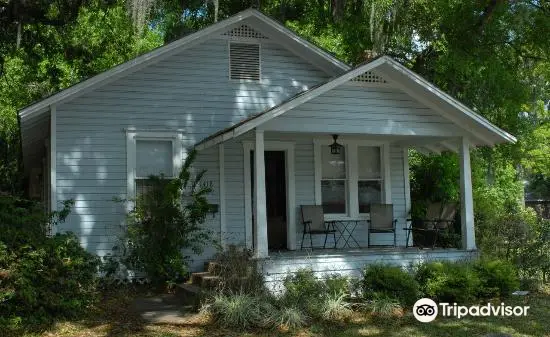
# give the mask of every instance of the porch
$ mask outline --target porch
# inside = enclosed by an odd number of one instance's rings
[[[288,274],[304,268],[311,269],[318,277],[336,274],[357,278],[361,277],[362,271],[366,265],[374,263],[383,263],[407,268],[422,262],[433,261],[468,261],[477,258],[477,251],[470,251],[459,249],[421,249],[414,247],[379,247],[375,248],[347,249],[329,249],[293,251],[270,252],[269,257],[258,261],[260,269],[264,275],[268,288],[277,292],[282,286],[282,282]]]
[[[341,155],[331,154],[329,147],[333,140],[330,133],[285,133],[255,129],[242,136],[219,145],[221,168],[231,168],[228,172],[221,171],[220,215],[222,244],[243,244],[254,252],[256,258],[266,258],[281,250],[292,251],[309,248],[312,240],[314,248],[323,247],[325,235],[314,235],[311,241],[309,234],[303,235],[301,205],[321,205],[325,211],[325,221],[335,221],[337,229],[335,236],[329,235],[326,242],[326,248],[336,247],[347,254],[357,248],[370,248],[388,246],[396,251],[414,244],[412,234],[406,230],[410,225],[410,196],[408,154],[410,148],[425,149],[427,145],[444,139],[424,136],[391,136],[347,134],[341,134],[337,141],[343,145]],[[445,137],[446,143],[460,153],[462,200],[461,229],[464,250],[475,250],[473,224],[469,160],[469,143],[467,139],[455,137]],[[393,233],[369,233],[370,203],[392,204],[395,221],[395,246]],[[239,224],[237,215],[244,207],[244,233],[231,236],[224,234],[232,231],[233,224]],[[339,175],[338,179],[326,179],[330,174]]]

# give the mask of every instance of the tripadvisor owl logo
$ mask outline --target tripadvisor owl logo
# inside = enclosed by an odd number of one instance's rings
[[[416,319],[421,322],[426,323],[432,322],[439,314],[444,317],[455,317],[459,319],[468,316],[478,317],[499,316],[509,317],[512,316],[527,316],[529,306],[508,306],[503,303],[497,304],[488,303],[483,305],[463,306],[457,305],[457,303],[439,303],[439,304],[428,298],[421,298],[413,305],[413,314]]]
[[[433,321],[437,317],[438,313],[438,307],[436,303],[432,300],[427,298],[422,298],[415,303],[413,307],[413,314],[416,319],[421,322],[426,323]]]

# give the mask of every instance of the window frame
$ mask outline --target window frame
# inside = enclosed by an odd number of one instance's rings
[[[380,162],[381,166],[382,196],[382,203],[392,204],[391,185],[390,156],[390,143],[385,141],[347,139],[341,136],[337,141],[346,148],[346,159],[347,181],[346,192],[347,214],[326,214],[324,219],[331,220],[337,220],[370,218],[370,213],[359,213],[358,182],[366,179],[359,179],[358,169],[358,146],[372,146],[379,147],[381,152]],[[314,147],[315,203],[322,206],[321,182],[322,178],[322,162],[321,147],[329,145],[334,141],[328,137],[314,139]]]
[[[350,176],[350,170],[348,166],[349,160],[348,146],[343,143],[344,152],[345,174],[345,178],[323,178],[323,174],[322,147],[326,145],[322,143],[319,147],[320,156],[319,157],[319,164],[320,168],[319,175],[320,178],[319,183],[319,189],[321,198],[317,204],[322,205],[322,181],[344,181],[344,195],[345,199],[344,201],[346,212],[344,213],[328,213],[327,216],[340,218],[349,214],[350,212],[350,200],[349,196]],[[330,146],[330,141],[329,144],[325,144]]]
[[[130,200],[135,199],[136,195],[136,181],[140,179],[145,179],[148,177],[137,177],[136,172],[137,161],[136,142],[138,140],[161,141],[170,141],[172,144],[172,163],[173,165],[172,176],[166,178],[174,178],[180,170],[184,159],[183,142],[183,138],[181,132],[167,131],[140,131],[129,129],[126,132],[127,149],[126,147],[127,163],[127,199]],[[130,209],[134,205],[129,205]]]

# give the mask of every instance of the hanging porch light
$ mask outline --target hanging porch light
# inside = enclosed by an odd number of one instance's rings
[[[330,146],[330,148],[331,154],[336,155],[340,154],[341,152],[342,145],[337,143],[338,134],[333,134],[332,136],[334,141],[333,142]]]

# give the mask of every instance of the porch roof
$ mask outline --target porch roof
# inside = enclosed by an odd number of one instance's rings
[[[358,66],[334,78],[295,95],[275,106],[241,121],[232,126],[215,133],[196,144],[197,149],[204,149],[237,137],[308,101],[347,82],[360,75],[372,71],[389,80],[392,84],[423,104],[439,113],[461,129],[470,137],[473,144],[492,146],[499,143],[515,143],[517,138],[496,126],[483,117],[441,90],[420,76],[399,63],[388,56],[381,56]]]

